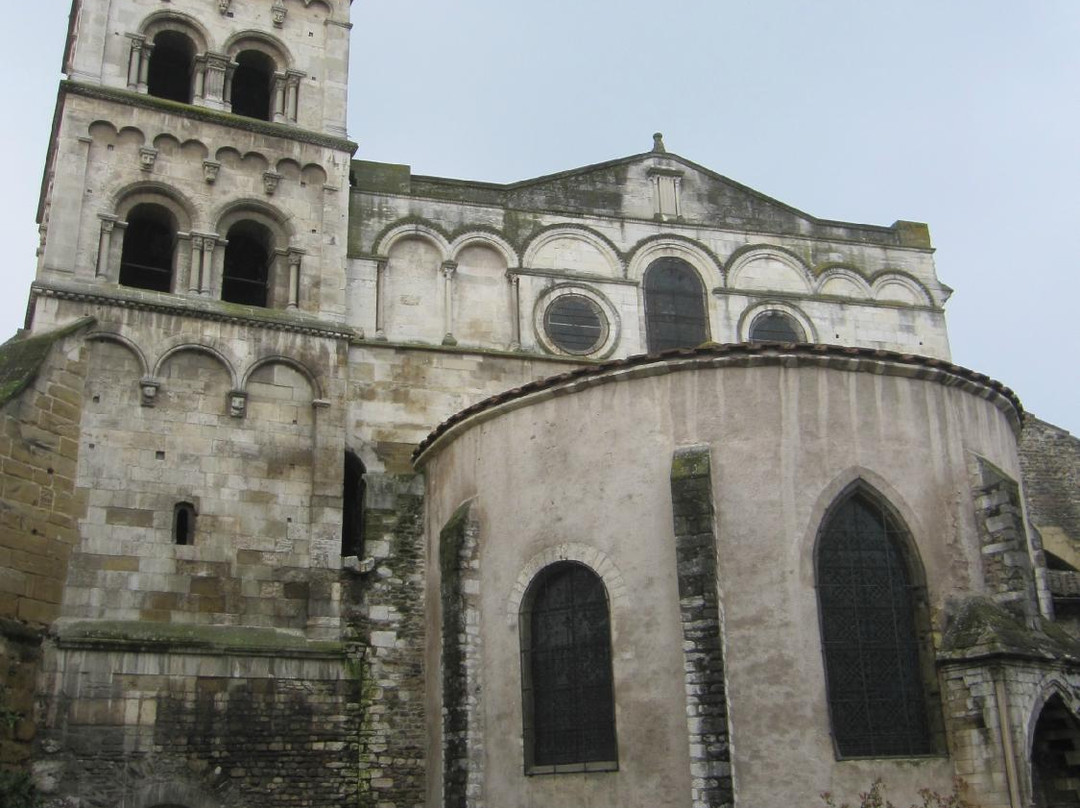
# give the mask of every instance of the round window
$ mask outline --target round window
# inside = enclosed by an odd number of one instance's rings
[[[582,355],[594,352],[604,343],[607,337],[607,322],[602,310],[594,301],[582,295],[567,294],[557,297],[547,308],[544,315],[544,330],[550,341],[558,348],[568,353]]]

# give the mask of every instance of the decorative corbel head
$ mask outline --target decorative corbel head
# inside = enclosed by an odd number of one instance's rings
[[[241,418],[245,417],[247,393],[241,390],[234,390],[229,392],[229,410],[230,416],[237,418]]]
[[[275,0],[271,10],[273,23],[275,27],[283,27],[287,13],[287,9],[282,0]]]
[[[221,166],[220,162],[208,160],[203,160],[204,178],[205,182],[209,184],[214,184],[218,176]]]
[[[219,11],[221,15],[225,15],[229,12],[231,5],[231,0],[218,0]]]
[[[158,154],[157,149],[146,147],[141,147],[139,152],[140,168],[144,171],[152,171]]]
[[[154,407],[155,405],[160,382],[150,377],[145,377],[140,380],[141,406],[146,407]]]
[[[282,175],[272,171],[268,171],[263,174],[264,189],[267,195],[273,195],[276,190],[282,178]]]

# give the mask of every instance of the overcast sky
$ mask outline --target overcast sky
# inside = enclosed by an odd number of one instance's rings
[[[654,131],[663,131],[668,149],[817,217],[887,225],[900,218],[929,222],[940,279],[957,290],[946,308],[954,360],[1014,387],[1029,411],[1080,436],[1080,274],[1075,250],[1080,221],[1080,3],[1075,0],[912,0],[902,3],[861,0],[666,0],[552,0],[540,4],[507,0],[354,0],[349,128],[363,158],[411,164],[413,172],[505,183],[647,150]],[[0,225],[7,261],[0,330],[6,336],[21,325],[35,261],[35,211],[66,30],[67,0],[16,3],[6,0],[3,31],[0,140],[7,170]]]

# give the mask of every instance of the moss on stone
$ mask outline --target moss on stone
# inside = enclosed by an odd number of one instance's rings
[[[950,605],[946,620],[946,627],[939,656],[946,660],[998,656],[1080,661],[1080,643],[1054,623],[1040,619],[1035,627],[1028,627],[1000,605],[985,597],[972,597]]]
[[[304,637],[269,628],[261,628],[122,621],[81,621],[63,627],[58,633],[60,644],[111,644],[145,646],[185,647],[260,654],[286,651],[322,655],[336,655],[342,653],[342,643],[326,641],[309,641]]]
[[[32,383],[54,344],[59,340],[94,322],[93,318],[85,317],[56,330],[30,337],[15,337],[0,346],[0,406],[5,405]]]
[[[671,471],[671,479],[675,480],[708,476],[710,472],[710,459],[708,447],[693,447],[677,450],[674,454]]]

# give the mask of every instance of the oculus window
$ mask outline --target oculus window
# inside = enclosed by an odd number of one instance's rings
[[[644,276],[644,285],[646,324],[648,351],[652,353],[670,349],[695,347],[708,340],[708,334],[704,287],[696,271],[684,260],[673,257],[664,257],[650,264]]]
[[[586,296],[577,294],[566,294],[555,298],[547,307],[544,313],[543,323],[545,334],[554,346],[568,354],[585,355],[593,353],[603,346],[607,339],[608,327],[606,317],[598,304]]]
[[[859,489],[835,505],[819,533],[816,557],[816,575],[830,718],[835,747],[839,758],[928,755],[934,753],[937,728],[932,720],[926,684],[936,682],[928,648],[929,628],[924,589],[917,582],[908,534],[879,498]]]
[[[533,581],[523,601],[521,616],[523,707],[523,721],[526,774],[615,770],[617,763],[609,610],[606,590],[600,578],[585,566],[572,562],[560,562],[543,569]]]

